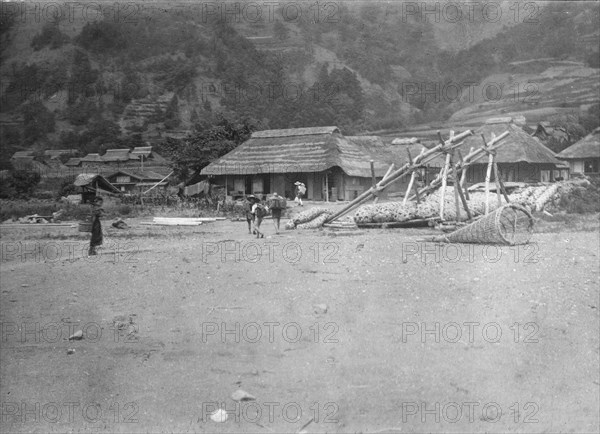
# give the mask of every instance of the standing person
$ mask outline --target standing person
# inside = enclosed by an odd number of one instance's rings
[[[246,198],[245,208],[247,224],[248,224],[248,228],[249,234],[255,234],[255,232],[252,228],[252,226],[255,220],[255,216],[253,212],[253,206],[257,200],[255,196],[253,195],[247,195]]]
[[[280,223],[282,212],[286,207],[286,202],[283,197],[279,196],[277,192],[274,192],[272,197],[270,201],[270,205],[271,213],[276,231],[277,235],[279,233]]]
[[[255,228],[257,238],[264,238],[264,234],[260,232],[260,226],[264,217],[268,214],[268,207],[260,203],[260,200],[257,199],[256,203],[252,206],[252,212],[255,218],[254,221],[254,230]]]
[[[306,192],[306,188],[304,183],[297,181],[296,183],[295,181],[296,189],[296,196],[295,200],[298,205],[299,206],[303,206],[302,199],[302,198]]]
[[[96,248],[103,244],[103,239],[102,228],[101,224],[100,219],[104,211],[102,208],[103,201],[102,197],[98,197],[94,199],[92,211],[92,226],[90,244],[88,256],[97,255]]]

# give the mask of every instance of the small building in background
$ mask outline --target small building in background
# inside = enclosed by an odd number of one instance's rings
[[[165,180],[163,175],[150,171],[132,170],[126,169],[128,170],[119,170],[107,176],[107,180],[118,189],[121,193],[142,193],[154,186],[154,191],[158,192],[163,191],[167,188],[168,182]]]
[[[78,175],[77,176],[73,184],[80,189],[82,199],[82,203],[87,203],[92,201],[97,196],[117,194],[122,193],[106,179],[101,175],[90,173],[83,173]]]
[[[571,173],[578,173],[588,175],[600,175],[600,126],[591,133],[564,150],[557,155],[557,158],[568,162]]]

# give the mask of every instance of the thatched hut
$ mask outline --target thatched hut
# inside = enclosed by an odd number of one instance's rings
[[[81,188],[82,203],[90,202],[96,196],[104,194],[120,194],[120,191],[106,179],[102,176],[97,174],[83,173],[75,177],[74,185]]]
[[[237,197],[247,194],[262,195],[277,192],[289,198],[293,197],[295,181],[302,181],[307,187],[306,197],[310,200],[352,200],[370,187],[372,182],[370,161],[373,160],[376,180],[380,180],[385,174],[391,163],[395,163],[397,167],[403,163],[399,154],[391,151],[389,145],[384,144],[378,136],[343,136],[336,126],[320,127],[260,131],[253,133],[251,138],[229,153],[218,159],[203,169],[200,174],[215,177],[215,182],[226,186],[227,196]]]
[[[519,125],[509,118],[501,118],[487,121],[483,126],[476,130],[474,135],[467,138],[459,148],[463,156],[468,154],[471,148],[477,149],[483,146],[482,134],[489,143],[493,135],[498,136],[509,130],[509,136],[502,140],[502,145],[497,149],[495,159],[504,181],[513,182],[549,182],[555,180],[555,172],[562,169],[562,164],[551,150],[542,144],[539,139],[530,135]],[[471,165],[467,172],[467,182],[472,184],[485,181],[487,166],[487,158],[484,156]]]
[[[600,126],[591,133],[582,139],[578,141],[558,154],[557,158],[568,162],[571,173],[582,173],[586,175],[596,175],[600,174]]]

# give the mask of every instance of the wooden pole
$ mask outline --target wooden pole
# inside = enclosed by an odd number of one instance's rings
[[[460,151],[459,149],[459,154],[461,157],[461,161],[460,159],[461,164],[463,167],[461,171],[461,175],[460,184],[461,190],[464,188],[465,196],[466,194],[466,199],[470,199],[469,196],[468,189],[464,187],[465,184],[468,167],[468,164],[466,167],[462,158],[462,155],[460,155]],[[469,155],[473,153],[474,148],[472,146],[470,149]]]
[[[489,186],[491,173],[493,162],[493,155],[490,153],[488,156],[488,163],[485,180],[485,214],[488,214],[489,210]]]
[[[329,202],[329,195],[328,178],[328,173],[329,172],[325,171],[325,188],[326,202]]]
[[[378,199],[378,195],[376,191],[375,192],[377,182],[376,181],[375,171],[374,166],[374,161],[372,160],[370,160],[370,165],[372,182],[372,186],[371,188],[374,192],[374,203],[377,203]]]
[[[403,201],[403,205],[406,205],[408,198],[410,193],[413,188],[413,186],[415,179],[416,175],[416,171],[413,171],[404,197]]]
[[[141,194],[145,194],[147,193],[153,189],[169,177],[174,173],[172,172],[171,172],[160,181],[152,186],[151,188]]]
[[[496,192],[498,207],[502,206],[502,201],[501,190],[499,181],[498,177],[497,164],[495,161],[495,155],[492,168],[493,166],[494,177],[496,189]]]
[[[412,171],[411,178],[408,185],[403,201],[403,205],[406,205],[407,200],[415,179],[416,173],[416,171]],[[409,162],[412,166],[413,162],[412,157],[408,148],[407,150],[407,154]]]
[[[472,215],[468,206],[468,204],[463,193],[462,187],[459,186],[457,190],[461,201],[466,212],[469,220],[472,220]],[[455,180],[456,183],[457,181],[457,172],[454,172]]]
[[[458,191],[460,187],[458,183],[457,171],[453,171],[453,178],[452,176],[453,181],[454,197],[455,201],[456,221],[460,221],[460,211],[459,196]],[[452,164],[452,158],[449,163]]]
[[[442,183],[440,193],[440,219],[444,221],[445,192],[447,183],[447,179],[450,161],[450,155],[451,154],[447,153],[442,175]]]
[[[496,178],[499,185],[501,191],[507,203],[510,203],[510,201],[503,182],[496,162],[494,162],[494,175]]]

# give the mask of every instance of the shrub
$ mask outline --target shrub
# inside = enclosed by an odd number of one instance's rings
[[[39,184],[41,177],[39,173],[34,171],[20,170],[14,170],[2,183],[2,189],[0,189],[0,197],[5,198],[26,198],[30,197],[35,187]]]
[[[563,193],[560,198],[559,204],[568,214],[583,214],[600,212],[600,180],[597,178],[590,178],[591,185],[587,187],[580,187],[573,190],[568,193]]]

